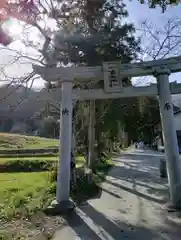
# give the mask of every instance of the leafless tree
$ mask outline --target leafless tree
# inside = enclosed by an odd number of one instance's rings
[[[180,55],[181,49],[181,20],[180,18],[176,18],[172,19],[172,18],[167,20],[165,24],[159,27],[152,22],[147,20],[142,22],[142,23],[138,29],[137,30],[137,34],[138,32],[141,42],[141,51],[139,55],[139,61],[155,60],[160,59],[177,56]],[[149,77],[138,78],[137,84],[144,83],[144,84],[149,83],[153,80]]]
[[[168,57],[172,57],[177,56],[180,54],[181,46],[181,19],[177,18],[173,18],[175,19],[168,19],[166,23],[162,27],[158,27],[151,22],[149,21],[145,21],[141,24],[141,28],[139,29],[142,33],[141,34],[141,38],[143,45],[141,53],[142,54],[148,59],[162,59]]]
[[[13,43],[6,47],[0,46],[1,54],[1,59],[4,59],[0,63],[0,77],[2,84],[6,84],[7,89],[2,96],[1,94],[0,102],[4,101],[8,99],[14,95],[17,89],[23,86],[27,89],[26,94],[22,95],[19,100],[10,105],[11,111],[21,104],[25,99],[27,99],[32,86],[36,80],[40,80],[39,76],[36,75],[31,66],[33,63],[44,64],[47,62],[47,53],[51,38],[52,31],[56,29],[51,29],[46,22],[46,17],[49,18],[49,14],[51,11],[51,0],[48,5],[45,0],[44,6],[40,1],[38,5],[38,11],[36,14],[36,18],[32,18],[31,22],[24,21],[21,26],[22,28],[21,34],[14,39]],[[13,8],[16,8],[16,4],[14,0],[14,5],[8,6],[7,10],[9,15],[11,16],[13,12]],[[4,25],[4,29],[8,31],[5,20]],[[19,18],[23,21],[24,19]]]

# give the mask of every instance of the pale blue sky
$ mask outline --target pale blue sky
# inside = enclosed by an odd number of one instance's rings
[[[127,2],[127,7],[129,14],[129,20],[134,23],[135,27],[139,27],[140,23],[145,20],[149,20],[153,22],[157,26],[161,27],[167,22],[168,18],[170,18],[179,17],[181,20],[181,4],[177,6],[173,7],[169,7],[165,13],[163,14],[160,8],[153,9],[149,9],[147,5],[142,5],[136,0],[128,1],[128,0],[124,2]],[[8,68],[8,75],[15,76],[19,75],[19,73],[27,70],[31,71],[30,63],[28,67],[25,66],[25,61],[24,64],[20,66],[19,63],[17,66],[13,66],[13,70],[12,68]],[[177,81],[181,82],[181,74],[176,74],[172,74],[169,79],[172,81],[178,80]],[[12,56],[14,58],[13,54],[11,52],[11,57],[6,58],[2,57],[3,54],[1,50],[0,68],[1,68],[1,64],[6,60],[7,64],[10,60],[8,59],[12,60]],[[34,86],[39,88],[40,87],[41,87],[43,83],[42,80],[39,80],[35,82]]]
[[[165,13],[162,13],[161,8],[157,7],[156,9],[150,9],[145,3],[144,5],[139,3],[137,0],[133,0],[131,1],[127,1],[127,7],[129,14],[129,18],[131,22],[133,22],[136,27],[140,25],[141,22],[145,20],[149,20],[159,27],[161,27],[166,23],[169,18],[175,18],[177,17],[181,19],[181,4],[180,4],[177,6],[168,7]],[[170,81],[176,81],[181,82],[181,73],[177,73],[175,74],[171,74],[170,79]]]
[[[127,8],[129,12],[129,17],[131,21],[133,21],[134,24],[139,24],[141,20],[147,19],[151,20],[151,21],[160,26],[164,23],[166,19],[171,18],[177,17],[181,17],[181,4],[180,4],[177,6],[168,7],[165,13],[163,14],[161,10],[162,9],[158,7],[155,9],[149,9],[147,5],[145,3],[144,5],[139,3],[138,0],[134,0],[130,1],[128,0],[127,3]]]

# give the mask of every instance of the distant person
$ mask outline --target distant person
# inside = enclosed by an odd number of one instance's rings
[[[145,148],[144,147],[144,142],[142,141],[141,140],[138,144],[138,148],[141,149]]]

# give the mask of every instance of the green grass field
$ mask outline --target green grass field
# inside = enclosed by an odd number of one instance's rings
[[[34,156],[30,157],[4,157],[0,158],[0,166],[7,165],[12,163],[12,172],[1,172],[0,177],[0,218],[5,217],[9,218],[16,215],[21,212],[28,213],[28,214],[34,211],[35,209],[42,208],[41,204],[44,204],[44,198],[46,192],[46,199],[49,199],[51,194],[47,194],[47,189],[50,183],[49,184],[48,175],[51,174],[40,169],[39,168],[40,172],[23,172],[23,170],[20,172],[14,172],[14,166],[17,164],[21,165],[20,168],[25,165],[30,164],[30,165],[34,162],[40,162],[39,166],[41,167],[41,162],[47,162],[58,163],[59,156],[44,157],[43,156],[37,157]],[[50,139],[20,135],[16,134],[0,133],[0,149],[36,149],[41,148],[56,147],[60,141],[54,139]],[[85,162],[84,157],[76,157],[76,166],[78,167],[82,166]]]
[[[59,140],[55,139],[44,138],[32,136],[28,136],[16,134],[2,133],[0,133],[0,150],[9,149],[9,150],[14,149],[35,149],[50,148],[57,147],[59,144]]]
[[[29,220],[28,224],[33,224],[33,228],[37,227],[31,222],[30,218],[38,211],[42,212],[55,196],[56,188],[56,183],[54,179],[52,183],[52,176],[58,171],[55,171],[55,163],[58,163],[59,157],[58,155],[49,157],[44,156],[20,157],[0,157],[0,170],[1,168],[0,178],[0,240],[13,239],[26,239],[26,234],[23,234],[24,238],[14,237],[12,230],[9,224],[13,225],[13,221],[17,221],[19,219],[25,223]],[[49,139],[37,137],[33,137],[14,134],[0,133],[0,149],[35,149],[57,147],[60,141],[53,139]],[[105,173],[109,168],[109,162],[106,163],[99,166],[97,174],[95,170],[94,177],[98,184],[104,177]],[[76,159],[76,168],[82,169],[81,167],[85,165],[85,158],[79,155]],[[88,185],[86,185],[84,181],[80,188],[79,194],[83,196],[85,192],[89,195],[91,188],[89,190]],[[30,172],[33,168],[34,167],[35,171]],[[16,234],[19,234],[18,228]],[[43,167],[47,165],[47,169]],[[5,166],[8,168],[3,168]]]
[[[4,157],[0,158],[0,164],[5,163],[8,161],[15,161],[19,160],[24,161],[31,161],[29,160],[33,161],[40,160],[53,161],[57,161],[59,157],[57,156],[44,157],[44,156],[37,157],[31,156],[33,157],[26,157],[16,156],[18,157],[13,157],[7,158],[9,157]]]
[[[10,158],[6,157],[0,158],[0,165],[5,164],[9,163],[7,162],[22,161],[27,161],[31,162],[36,161],[45,161],[58,162],[59,160],[59,156],[55,156],[47,157],[39,156],[41,157],[12,157]],[[80,156],[76,157],[76,163],[77,167],[82,165],[85,164],[85,158],[83,156]]]
[[[51,187],[50,179],[51,171],[47,172],[30,172],[26,173],[24,172],[13,173],[15,172],[9,173],[1,173],[0,176],[0,219],[5,217],[9,219],[10,218],[19,215],[24,215],[33,213],[35,210],[42,209],[46,202],[49,202],[51,198],[53,193],[49,192],[49,187]],[[76,163],[76,167],[81,167],[85,163],[85,159],[82,157],[78,157]],[[49,161],[57,161],[57,158],[50,158]],[[30,158],[31,159],[25,159],[22,161],[34,161]],[[3,159],[5,164],[8,159]],[[16,161],[16,159],[10,159],[10,161]],[[33,160],[37,162],[37,158]],[[43,160],[43,158],[40,159]]]
[[[49,176],[49,172],[41,172],[37,173],[0,173],[0,218],[11,219],[12,217],[16,217],[29,215],[38,210],[43,208],[45,206],[46,202],[50,200],[53,193],[47,191],[50,187]]]

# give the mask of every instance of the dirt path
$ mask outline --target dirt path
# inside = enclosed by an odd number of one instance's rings
[[[69,221],[69,226],[64,226],[55,233],[54,240],[62,239],[71,240],[117,240],[126,239],[131,240],[135,239],[160,240],[181,240],[181,219],[178,214],[168,213],[162,208],[168,197],[168,189],[166,181],[159,178],[159,164],[160,154],[149,151],[143,151],[139,150],[137,151],[127,153],[116,159],[116,166],[112,168],[107,179],[102,186],[103,190],[100,196],[95,199],[89,201],[82,206],[76,209],[76,212]]]

